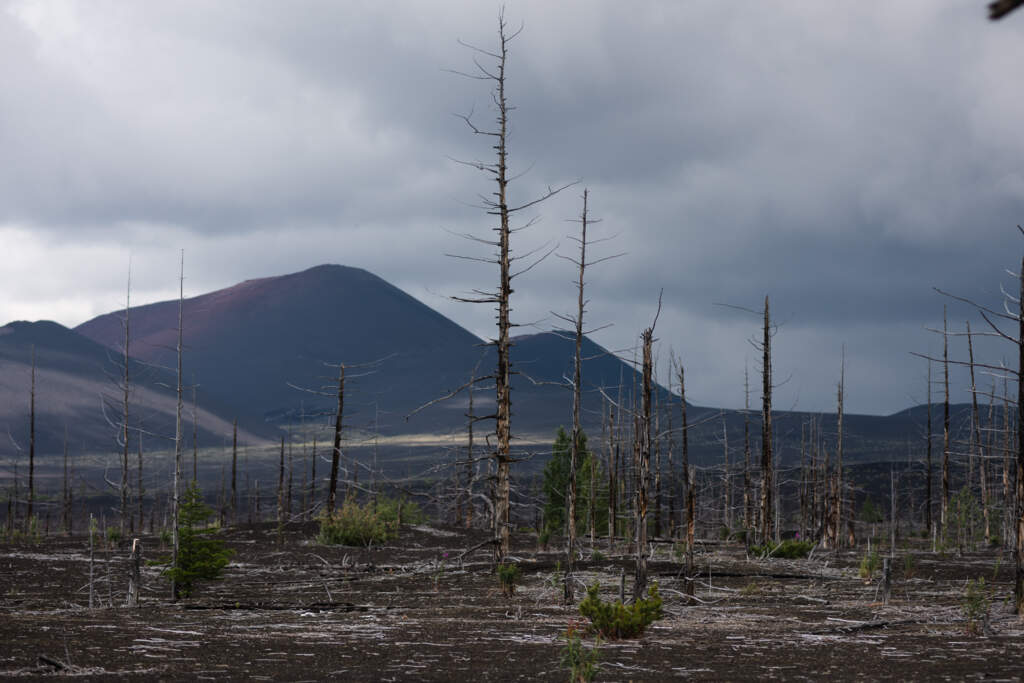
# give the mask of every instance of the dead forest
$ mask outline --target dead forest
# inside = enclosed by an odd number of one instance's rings
[[[372,383],[374,367],[333,359],[324,387],[292,387],[330,402],[333,410],[281,425],[279,441],[240,444],[237,423],[220,448],[199,447],[181,315],[176,338],[175,434],[153,435],[133,419],[131,283],[127,284],[121,348],[111,358],[115,389],[102,399],[117,449],[87,487],[78,455],[37,452],[35,364],[27,395],[30,431],[11,437],[17,448],[6,466],[0,562],[0,677],[57,674],[146,680],[222,676],[253,679],[486,680],[845,679],[1020,679],[1024,658],[1024,376],[1024,260],[1002,310],[940,290],[935,305],[970,315],[975,327],[953,328],[943,308],[942,355],[915,355],[928,377],[922,429],[902,460],[851,463],[844,449],[845,348],[835,349],[836,413],[779,426],[772,395],[778,381],[772,350],[786,342],[767,297],[747,312],[755,362],[735,375],[746,406],[731,428],[724,412],[694,418],[685,382],[702,369],[686,365],[686,348],[657,336],[662,299],[652,295],[648,324],[624,358],[636,371],[620,386],[593,386],[583,370],[582,339],[605,324],[587,319],[586,279],[620,254],[591,212],[595,196],[582,186],[571,250],[556,253],[523,245],[538,205],[577,184],[552,185],[538,196],[520,197],[508,136],[513,107],[505,72],[519,33],[501,16],[494,46],[467,46],[473,70],[452,76],[480,80],[491,92],[494,119],[462,116],[468,134],[482,138],[488,161],[456,160],[486,178],[480,206],[488,231],[466,237],[466,252],[454,255],[496,270],[493,283],[457,300],[495,308],[494,367],[467,368],[467,382],[435,401],[468,400],[460,442],[398,469],[379,459],[374,437],[349,425],[345,406],[353,378]],[[549,257],[574,272],[576,307],[557,318],[576,351],[564,383],[566,427],[544,445],[517,442],[512,378],[517,374],[512,301],[520,278]],[[972,402],[968,415],[951,410],[950,368],[966,370]],[[714,434],[720,457],[696,459],[690,441],[697,431]],[[974,356],[981,338],[1000,343],[1009,363]],[[799,452],[779,453],[779,429],[798,433]],[[600,396],[601,416],[583,415],[582,395]],[[180,254],[179,302],[184,300],[185,254]],[[173,441],[173,449],[147,449],[159,437]]]

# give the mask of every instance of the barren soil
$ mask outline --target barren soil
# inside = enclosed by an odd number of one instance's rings
[[[145,567],[141,608],[125,609],[129,544],[96,553],[94,586],[99,607],[88,609],[89,556],[87,538],[48,538],[39,543],[0,545],[0,677],[63,674],[95,679],[162,680],[240,679],[261,680],[568,680],[561,662],[562,633],[579,615],[575,606],[563,606],[556,552],[538,552],[531,536],[520,534],[514,553],[524,573],[514,597],[502,596],[485,548],[459,556],[485,539],[482,533],[446,527],[404,527],[399,538],[380,548],[327,547],[314,544],[315,526],[307,523],[278,535],[271,526],[230,529],[223,534],[236,554],[222,581],[200,585],[194,597],[173,604],[157,567]],[[1008,609],[1012,563],[994,551],[957,556],[905,548],[898,553],[891,601],[882,605],[876,582],[858,579],[857,566],[862,552],[816,554],[807,560],[749,560],[742,545],[703,543],[697,554],[696,602],[686,602],[684,577],[669,544],[655,544],[649,572],[660,584],[666,615],[637,640],[601,643],[599,680],[765,680],[865,679],[870,680],[1020,680],[1024,673],[1023,625]],[[603,557],[579,563],[580,582],[600,581],[605,599],[617,598],[620,573],[625,571],[628,592],[633,564],[622,554],[609,554],[602,544]],[[984,576],[992,599],[987,634],[969,635],[962,603],[966,579]],[[149,560],[161,554],[156,538],[142,537]],[[912,556],[909,577],[902,556]]]

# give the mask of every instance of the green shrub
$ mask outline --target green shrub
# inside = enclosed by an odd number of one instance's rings
[[[578,626],[575,622],[570,624],[566,631],[562,636],[565,642],[562,652],[561,664],[570,670],[570,683],[587,683],[592,682],[598,671],[599,647],[601,642],[599,636],[595,641],[594,646],[588,650],[584,647]]]
[[[787,559],[797,559],[806,558],[810,553],[814,546],[813,542],[788,539],[778,544],[768,540],[764,545],[751,547],[751,553],[757,556]]]
[[[731,531],[729,527],[725,525],[721,525],[719,529],[719,539],[723,541],[727,541],[731,536]]]
[[[599,596],[600,584],[596,582],[587,590],[587,597],[579,604],[580,613],[591,620],[594,628],[601,637],[611,640],[638,637],[643,633],[647,626],[663,616],[662,607],[662,600],[658,592],[657,582],[652,583],[648,590],[648,598],[636,600],[631,606],[624,606],[622,602],[606,603],[602,602]]]
[[[606,559],[604,554],[600,551],[596,549],[592,551],[591,557],[591,561],[596,562],[600,562]]]
[[[215,580],[220,578],[224,567],[228,564],[235,551],[224,548],[223,540],[211,538],[214,529],[205,528],[205,523],[214,512],[210,507],[204,504],[201,492],[196,482],[192,482],[185,493],[180,506],[178,532],[179,537],[178,566],[166,569],[163,574],[176,583],[180,595],[187,597],[192,594],[196,582],[202,580]],[[160,563],[169,565],[171,558],[164,558]]]
[[[403,524],[417,525],[426,522],[426,516],[418,504],[408,501],[403,497],[396,498],[380,497],[376,502],[376,512],[384,521],[396,530]]]
[[[861,560],[859,568],[859,574],[860,578],[867,580],[872,578],[874,574],[881,566],[881,559],[876,549],[864,555]]]
[[[517,564],[512,563],[506,564],[499,564],[497,569],[498,579],[504,595],[510,597],[514,594],[516,584],[521,576],[521,571]]]
[[[340,509],[331,514],[323,513],[319,519],[320,528],[316,539],[319,544],[330,545],[368,546],[374,543],[380,543],[398,534],[397,505],[394,517],[389,518],[388,508],[380,506],[375,510],[372,504],[360,505],[355,500],[346,500]]]
[[[115,527],[107,527],[106,532],[106,536],[108,544],[112,546],[117,545],[121,541],[122,535],[119,528]]]
[[[964,612],[967,620],[967,632],[972,635],[981,632],[984,623],[988,617],[990,605],[990,600],[983,577],[979,577],[976,581],[968,581],[965,591],[963,601]]]

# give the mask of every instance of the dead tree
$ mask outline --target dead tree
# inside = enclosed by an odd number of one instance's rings
[[[231,499],[230,503],[232,523],[237,523],[237,487],[236,483],[237,479],[237,438],[238,434],[237,427],[237,417],[233,422],[232,449],[231,480]]]
[[[745,366],[744,376],[745,390],[744,419],[744,460],[743,483],[744,517],[745,539],[749,543],[753,528],[753,499],[752,484],[750,472],[751,468],[751,455],[749,405],[749,380],[748,371]]]
[[[280,532],[285,522],[285,448],[285,438],[282,434],[280,444],[279,473],[277,493],[277,519],[278,531]]]
[[[492,177],[497,187],[491,196],[482,197],[482,207],[488,214],[497,218],[498,224],[493,230],[498,236],[494,241],[466,235],[470,239],[495,248],[498,252],[491,258],[460,257],[498,265],[498,287],[490,292],[477,290],[472,297],[452,297],[459,302],[496,304],[497,316],[497,336],[490,342],[496,349],[497,365],[494,375],[496,396],[495,425],[496,446],[492,458],[496,467],[495,497],[494,501],[495,527],[494,551],[496,561],[503,561],[509,555],[511,527],[510,517],[511,421],[511,337],[510,300],[513,280],[533,267],[549,253],[536,257],[537,249],[515,257],[511,249],[511,234],[521,228],[513,229],[512,220],[515,215],[538,204],[568,186],[548,190],[539,197],[521,204],[511,204],[509,197],[508,136],[511,107],[506,96],[506,68],[510,43],[518,36],[522,29],[508,33],[503,11],[498,16],[498,46],[496,52],[466,45],[477,54],[494,60],[494,67],[487,68],[475,59],[476,72],[461,75],[491,83],[493,103],[497,113],[494,128],[479,128],[470,115],[460,116],[474,135],[481,135],[491,139],[496,158],[494,162],[472,161],[461,162]],[[512,267],[523,258],[535,260],[517,272]],[[523,228],[535,222],[530,219]]]
[[[968,485],[969,490],[973,481],[972,473],[977,465],[984,523],[984,529],[986,542],[989,537],[990,530],[987,486],[980,419],[975,378],[975,366],[971,328],[968,320],[966,324],[966,333],[968,344],[970,391],[972,399],[972,422],[971,447],[969,452]]]
[[[72,518],[71,503],[71,491],[68,473],[68,432],[66,423],[65,423],[63,447],[63,471],[62,494],[62,527],[66,535],[72,534],[71,522]]]
[[[332,514],[335,508],[338,474],[341,452],[341,444],[344,404],[345,364],[339,364],[337,400],[337,407],[335,417],[333,449],[326,507],[328,515]]]
[[[175,456],[172,497],[172,520],[173,524],[172,533],[173,546],[172,557],[172,567],[176,570],[180,569],[179,558],[179,531],[180,483],[182,475],[182,424],[183,394],[182,367],[183,343],[183,249],[181,255],[179,278],[179,307],[176,351],[177,363],[175,443]],[[171,592],[172,600],[177,600],[179,594],[177,582],[172,577],[171,582]]]
[[[948,522],[947,511],[948,513],[950,481],[949,463],[950,451],[950,417],[948,340],[946,306],[943,310],[943,358],[944,392],[943,435],[942,491],[940,522],[945,535]]]
[[[689,474],[689,449],[687,409],[685,387],[685,370],[681,359],[678,364],[678,376],[680,395],[681,441],[681,463],[682,481],[685,488],[685,494],[683,507],[686,514],[685,521],[681,522],[681,528],[687,529],[691,522],[690,517],[693,507],[690,500],[690,488],[687,483]]]
[[[616,532],[617,496],[617,448],[615,426],[615,405],[609,402],[607,421],[607,450],[608,472],[608,547],[609,555],[612,551]]]
[[[760,506],[761,522],[760,538],[762,543],[769,542],[772,525],[772,469],[773,465],[772,444],[772,412],[771,397],[772,391],[771,352],[770,348],[771,338],[771,327],[768,296],[765,296],[763,338],[761,346],[762,354],[762,433],[761,442],[762,454],[761,463],[762,473]]]
[[[928,533],[932,533],[933,519],[933,496],[932,492],[933,476],[932,435],[933,431],[932,422],[932,410],[931,359],[928,360],[927,383],[927,402],[926,445],[926,529]]]
[[[34,485],[35,431],[35,395],[36,391],[35,372],[36,368],[34,343],[31,348],[30,406],[29,457],[28,492],[26,525],[32,525],[34,497],[35,490]]]
[[[647,518],[649,474],[651,447],[651,432],[652,350],[654,330],[658,316],[657,313],[651,327],[644,330],[641,336],[642,348],[642,387],[641,391],[642,409],[635,422],[637,426],[635,437],[638,451],[637,469],[635,479],[635,507],[634,511],[636,558],[635,565],[634,600],[642,599],[647,583],[647,566],[646,562],[647,548]]]
[[[193,467],[192,478],[193,483],[198,483],[197,471],[198,451],[197,431],[198,427],[197,400],[197,389],[193,377],[192,394],[192,407],[191,418],[193,429],[192,436],[193,454],[192,463]]]

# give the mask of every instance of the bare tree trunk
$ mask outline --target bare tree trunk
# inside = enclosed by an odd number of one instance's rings
[[[843,408],[845,385],[845,347],[843,347],[841,366],[841,375],[838,387],[837,402],[837,441],[835,474],[837,482],[836,517],[836,547],[837,551],[843,544],[842,530],[845,502],[845,487],[843,461],[844,452],[843,445],[843,438],[844,434],[843,425],[844,412]]]
[[[230,504],[231,512],[231,520],[233,524],[237,524],[237,503],[238,505],[237,493],[237,417],[233,421],[232,448],[231,477],[231,500]]]
[[[139,595],[141,587],[141,570],[142,544],[139,538],[133,540],[130,558],[130,574],[127,605],[129,607],[139,607]]]
[[[71,511],[70,492],[68,474],[68,432],[66,423],[65,423],[63,447],[63,472],[62,495],[62,527],[66,535],[71,535]]]
[[[30,420],[29,453],[28,493],[27,506],[27,511],[25,523],[27,528],[32,522],[35,489],[34,484],[35,429],[35,350],[34,343],[31,347],[31,376],[30,399]]]
[[[1017,336],[1018,358],[1017,383],[1018,387],[1017,404],[1017,445],[1015,512],[1016,529],[1015,542],[1015,573],[1014,600],[1016,613],[1024,619],[1024,258],[1022,258],[1020,276],[1020,287],[1017,316],[1018,320],[1018,332]]]
[[[124,319],[124,345],[122,359],[123,364],[122,389],[122,422],[121,426],[122,456],[121,507],[121,531],[123,536],[125,530],[125,521],[131,515],[128,511],[128,470],[129,448],[129,411],[130,389],[130,370],[129,366],[130,358],[130,305],[131,265],[129,261],[129,268]]]
[[[745,366],[745,397],[744,420],[744,469],[743,473],[744,501],[744,519],[745,537],[748,543],[754,527],[753,522],[753,497],[751,475],[751,453],[749,407],[749,379],[747,369]]]
[[[799,536],[800,540],[806,540],[807,536],[807,511],[808,499],[807,495],[806,438],[806,423],[801,422],[800,464],[799,505]]]
[[[141,421],[140,428],[137,437],[137,485],[136,498],[138,522],[138,529],[141,534],[144,523],[144,497],[145,491],[143,485],[143,451]]]
[[[933,495],[932,491],[933,477],[932,436],[933,429],[932,425],[931,362],[930,358],[928,362],[927,384],[926,461],[926,530],[931,534],[933,523]]]
[[[288,453],[287,476],[287,482],[285,502],[285,508],[286,516],[291,517],[293,510],[293,501],[292,497],[293,491],[293,437],[291,425],[289,425],[288,436]]]
[[[192,396],[192,420],[193,432],[192,436],[193,454],[193,468],[192,479],[194,483],[198,483],[197,470],[198,451],[197,432],[197,424],[198,420],[197,409],[197,389],[193,377]]]
[[[172,566],[175,570],[179,568],[179,528],[180,484],[182,473],[182,420],[183,400],[182,367],[183,343],[183,251],[182,249],[179,279],[179,296],[178,329],[176,352],[177,356],[177,387],[175,447],[175,462],[172,497],[172,537],[173,541]],[[179,593],[177,584],[172,577],[171,584],[171,592],[172,600],[177,600]]]
[[[950,452],[950,419],[949,386],[948,341],[946,315],[946,308],[944,305],[943,322],[943,362],[944,386],[943,444],[942,483],[941,515],[940,520],[944,535],[948,522],[948,510],[950,482],[949,462]]]
[[[339,364],[337,406],[334,430],[334,438],[332,454],[332,460],[329,483],[329,487],[326,506],[328,515],[332,514],[335,508],[338,473],[341,450],[341,442],[344,399],[344,388],[345,368],[344,364]]]
[[[723,416],[722,423],[723,431],[724,483],[723,508],[723,522],[725,527],[731,532],[731,493],[730,476],[728,435],[725,417]]]
[[[642,411],[639,417],[636,437],[639,455],[635,480],[635,508],[634,512],[635,526],[636,554],[634,593],[634,600],[642,599],[647,583],[647,566],[646,562],[647,528],[648,484],[651,448],[651,430],[652,351],[654,324],[642,333]]]
[[[577,308],[574,316],[570,318],[575,327],[574,348],[573,402],[572,413],[573,422],[570,443],[570,461],[569,465],[567,528],[565,589],[565,601],[567,605],[573,600],[572,579],[576,540],[577,469],[580,455],[579,444],[582,434],[580,410],[581,406],[582,357],[581,352],[583,334],[584,298],[588,217],[588,189],[583,189],[583,205],[579,220],[581,229],[579,241],[580,250],[579,259],[576,263],[578,272],[577,291]]]
[[[968,342],[970,389],[972,400],[972,418],[971,447],[968,456],[969,460],[968,479],[967,484],[969,491],[972,484],[972,475],[975,468],[975,460],[977,464],[982,503],[986,543],[989,536],[989,522],[988,499],[983,457],[983,445],[976,388],[974,359],[972,335],[969,320],[966,324],[966,333]]]
[[[657,395],[656,393],[654,398],[653,419],[653,436],[652,436],[654,456],[653,482],[654,490],[654,518],[653,523],[654,527],[653,531],[656,538],[662,536],[662,489],[661,456],[659,430],[659,413]]]
[[[770,325],[769,300],[766,295],[765,300],[762,350],[763,354],[762,361],[763,366],[762,389],[762,454],[761,465],[762,471],[761,494],[761,542],[765,543],[769,542],[772,526],[772,469],[773,465],[772,446],[771,396],[772,388],[771,372]]]
[[[282,434],[280,445],[279,468],[279,476],[277,492],[277,519],[278,531],[280,532],[285,521],[285,492],[284,488],[285,484],[285,438]]]
[[[608,552],[612,552],[616,530],[616,506],[618,485],[616,478],[618,464],[616,456],[616,450],[614,420],[614,406],[610,405],[608,413],[608,439],[607,443],[608,455]]]
[[[678,376],[680,396],[681,436],[682,441],[681,446],[681,470],[683,477],[683,483],[686,485],[689,469],[688,428],[687,409],[685,387],[685,370],[681,359],[678,365]],[[690,495],[690,491],[688,486],[686,486],[686,499],[684,501],[684,506],[687,516],[685,523],[680,525],[687,529],[690,523],[689,518],[691,506],[689,499]]]
[[[311,466],[310,489],[310,496],[311,506],[315,507],[317,484],[316,470],[317,456],[316,450],[317,446],[317,438],[314,434],[311,450]]]

